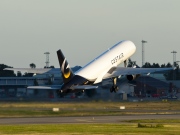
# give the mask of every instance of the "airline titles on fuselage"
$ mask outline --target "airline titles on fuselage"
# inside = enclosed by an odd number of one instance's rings
[[[122,59],[124,56],[122,52],[121,54],[120,54],[113,59],[111,61],[112,65],[118,62],[118,60]]]

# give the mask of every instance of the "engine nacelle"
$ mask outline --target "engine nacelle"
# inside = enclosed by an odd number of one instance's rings
[[[125,76],[127,77],[127,80],[131,81],[139,77],[141,75],[139,74],[135,75],[129,75]]]

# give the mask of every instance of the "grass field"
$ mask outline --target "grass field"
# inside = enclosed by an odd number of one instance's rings
[[[103,115],[117,115],[136,114],[171,114],[180,112],[180,107],[179,105],[180,101],[176,101],[162,102],[163,101],[155,102],[107,102],[97,101],[94,101],[90,102],[40,102],[1,102],[0,105],[0,117],[31,117],[52,116],[82,116]],[[60,112],[54,112],[53,113],[52,108],[59,108]],[[121,106],[125,106],[127,108],[124,110],[120,110],[119,107]]]
[[[138,124],[52,124],[50,125],[1,125],[0,128],[0,134],[21,134],[26,135],[24,134],[37,135],[91,135],[89,134],[98,135],[179,135],[180,133],[180,124],[169,124],[163,125],[163,127],[156,128],[156,127],[151,128],[149,127],[144,128],[140,128],[136,125]]]
[[[30,117],[53,116],[85,116],[92,115],[117,115],[136,114],[149,113],[149,114],[166,112],[169,111],[175,112],[180,110],[180,106],[179,105],[180,101],[164,102],[111,102],[94,101],[90,102],[61,102],[63,103],[57,102],[14,102],[16,103],[10,102],[0,102],[0,117]],[[0,125],[0,134],[5,135],[5,134],[12,135],[10,134],[33,135],[93,135],[152,135],[180,135],[180,119],[171,119],[165,120],[159,119],[147,120],[133,120],[125,121],[124,120],[125,124],[120,123],[118,124],[105,124],[107,123],[101,124],[40,124],[36,125],[32,124],[28,125],[29,124],[21,125]],[[53,112],[51,109],[55,107],[61,110],[58,112]],[[124,110],[120,110],[119,107],[124,106],[127,108]],[[143,127],[138,127],[138,122],[141,125],[146,125]],[[163,126],[157,126],[158,124]]]

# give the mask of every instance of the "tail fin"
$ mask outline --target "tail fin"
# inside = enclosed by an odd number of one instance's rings
[[[74,75],[68,63],[61,50],[58,50],[57,53],[58,58],[60,67],[62,74],[62,76],[64,84],[70,81]]]

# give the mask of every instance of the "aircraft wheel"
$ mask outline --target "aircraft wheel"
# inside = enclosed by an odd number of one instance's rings
[[[116,86],[115,85],[114,89],[115,94],[117,92],[119,88]]]
[[[112,86],[110,89],[111,94],[114,90],[114,88]]]

